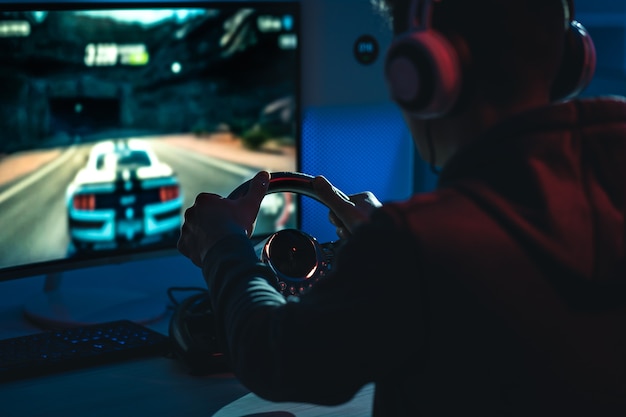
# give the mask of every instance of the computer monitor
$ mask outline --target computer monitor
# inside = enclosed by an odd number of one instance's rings
[[[297,171],[300,167],[300,92],[299,44],[300,4],[293,1],[149,1],[33,2],[16,0],[0,2],[0,231],[0,281],[38,275],[54,275],[63,271],[175,253],[184,211],[200,192],[228,193],[262,169],[273,171]],[[263,201],[255,234],[264,235],[282,228],[299,227],[299,198],[285,193],[268,195]]]

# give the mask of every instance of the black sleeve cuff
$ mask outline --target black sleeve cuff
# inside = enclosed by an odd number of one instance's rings
[[[256,254],[252,242],[244,235],[231,235],[219,241],[207,254],[204,259],[202,271],[209,291],[209,295],[221,338],[225,339],[226,343],[230,345],[245,323],[247,318],[256,308],[281,305],[285,303],[285,298],[278,290],[276,277],[271,268],[262,262]]]

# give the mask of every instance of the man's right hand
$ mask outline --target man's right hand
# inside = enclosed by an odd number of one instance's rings
[[[330,209],[329,216],[330,222],[335,226],[338,237],[343,238],[349,237],[356,229],[360,224],[368,220],[372,211],[382,205],[372,192],[367,191],[350,195],[345,194],[335,187],[323,176],[316,176],[313,181],[313,186],[316,192],[326,203]]]

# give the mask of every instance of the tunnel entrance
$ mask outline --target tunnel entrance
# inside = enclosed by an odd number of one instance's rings
[[[76,97],[70,97],[68,98],[52,98],[49,100],[51,116],[51,127],[53,131],[60,132],[65,132],[71,135],[76,135],[83,136],[96,133],[100,131],[119,128],[120,124],[120,101],[116,98],[98,98]]]

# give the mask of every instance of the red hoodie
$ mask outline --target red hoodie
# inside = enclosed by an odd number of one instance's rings
[[[425,393],[439,390],[450,395],[447,401],[456,402],[453,387],[462,392],[465,387],[468,404],[490,400],[474,390],[492,389],[493,404],[503,408],[502,414],[543,415],[626,415],[626,333],[618,329],[626,324],[626,275],[624,251],[624,201],[626,194],[626,103],[622,101],[592,100],[571,102],[529,112],[495,128],[476,143],[453,158],[440,175],[438,191],[385,207],[385,212],[418,239],[428,288],[429,346],[425,360],[429,382]],[[444,368],[452,375],[464,369],[463,382],[449,383]],[[459,333],[466,333],[467,341],[459,340]],[[499,376],[494,380],[488,376],[490,371]],[[459,358],[459,343],[465,345]],[[471,318],[457,318],[466,312]],[[458,307],[450,301],[458,297]],[[499,347],[483,346],[487,342]]]
[[[295,302],[287,302],[270,284],[274,278],[270,269],[260,266],[249,241],[241,237],[228,237],[210,251],[203,269],[217,317],[236,374],[247,387],[264,398],[275,401],[300,401],[335,405],[348,400],[365,384],[375,382],[374,416],[625,416],[626,410],[626,277],[624,212],[626,192],[626,101],[618,98],[569,101],[528,112],[497,126],[456,156],[443,168],[437,189],[402,202],[387,203],[349,239],[337,257],[332,274]]]

